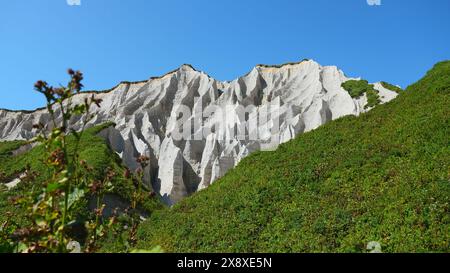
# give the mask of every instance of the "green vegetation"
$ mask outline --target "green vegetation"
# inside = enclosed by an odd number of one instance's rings
[[[93,182],[74,204],[73,212],[77,221],[91,226],[94,236],[98,236],[95,248],[87,251],[144,253],[165,251],[172,252],[366,252],[369,242],[379,242],[383,252],[450,252],[450,106],[450,61],[437,64],[421,81],[412,85],[395,100],[358,117],[347,117],[337,120],[282,145],[275,152],[257,152],[244,159],[237,167],[207,189],[180,202],[172,208],[164,208],[149,189],[141,189],[142,185],[122,164],[120,159],[97,133],[114,124],[106,124],[85,130],[82,135],[75,133],[64,136],[68,156],[76,154],[81,167],[89,172],[75,175],[71,197],[79,192],[77,179]],[[43,144],[17,156],[12,153],[28,143],[22,141],[0,142],[0,251],[22,251],[23,247],[11,249],[10,238],[18,235],[33,238],[22,231],[36,224],[30,216],[29,204],[15,201],[26,196],[33,196],[54,186],[55,170],[49,167],[49,152]],[[101,223],[92,221],[102,210],[98,199],[96,213],[88,209],[88,202],[96,191],[97,181],[108,181],[108,192],[129,202],[132,210],[140,209],[151,216],[142,224],[135,220],[136,214],[124,213]],[[367,93],[369,107],[378,104],[378,93],[373,93],[367,82],[348,82],[344,84],[353,95]],[[15,188],[9,191],[3,185],[24,173],[28,173]],[[48,252],[55,238],[49,236],[47,249],[28,246],[33,252]],[[41,214],[46,217],[57,211],[53,207]],[[148,159],[141,157],[137,160],[143,167]],[[54,191],[53,197],[65,197]],[[69,232],[67,223],[62,230]]]
[[[380,242],[383,252],[450,252],[450,61],[438,64],[421,80],[393,101],[358,117],[347,117],[331,122],[288,143],[281,145],[276,152],[257,152],[244,159],[237,167],[207,189],[180,202],[172,208],[155,212],[139,227],[137,247],[147,249],[159,245],[167,252],[366,252],[367,244],[372,241]]]
[[[350,80],[343,83],[342,86],[349,93],[352,98],[358,98],[362,96],[365,93],[373,89],[373,85],[371,85],[365,80]]]
[[[383,87],[392,91],[399,93],[404,92],[402,91],[404,90],[399,87],[391,84],[384,81],[382,81],[381,84]]]
[[[71,97],[81,92],[83,73],[69,69],[70,80],[67,86],[55,88],[42,81],[35,83],[35,90],[46,96],[48,110],[53,128],[47,131],[42,123],[32,125],[39,133],[30,143],[17,142],[1,142],[0,147],[0,238],[0,252],[42,252],[46,253],[75,251],[94,252],[112,236],[121,237],[122,248],[127,252],[134,247],[137,228],[141,221],[140,215],[162,207],[150,189],[144,189],[143,180],[143,171],[148,164],[149,157],[142,155],[136,159],[140,166],[135,175],[122,165],[121,160],[97,133],[113,125],[109,123],[85,130],[86,126],[96,114],[90,112],[92,104],[98,107],[102,101],[93,95],[80,104],[73,104]],[[82,123],[82,129],[78,132],[69,126],[69,121],[77,115]],[[120,211],[106,201],[108,197],[119,199],[126,206]],[[14,153],[22,144],[38,143],[34,149]],[[16,178],[20,178],[20,182],[14,189],[9,189],[3,185]],[[57,120],[55,116],[55,108],[61,112],[62,120]],[[105,214],[105,208],[111,211]]]
[[[126,169],[123,165],[120,158],[107,144],[103,138],[96,135],[104,129],[115,125],[112,122],[86,129],[80,143],[80,160],[86,161],[87,165],[92,167],[91,173],[94,179],[102,179],[105,175],[107,168],[118,174],[113,180],[114,188],[112,192],[127,200],[131,200],[132,195],[135,190],[135,186],[122,176]],[[22,173],[28,168],[39,174],[34,180],[33,184],[40,185],[48,179],[50,170],[44,165],[43,160],[45,157],[45,150],[43,146],[36,147],[25,153],[15,157],[10,156],[2,158],[3,155],[19,148],[27,142],[22,141],[16,141],[12,142],[0,142],[0,173],[4,173],[4,178],[0,177],[0,183],[7,183]],[[161,204],[154,199],[148,199],[142,204],[144,209],[151,211],[161,208]],[[29,190],[28,186],[19,184],[15,189],[7,193],[2,193],[10,196],[24,194]],[[74,137],[70,134],[68,140],[69,146],[69,150],[73,150]],[[1,203],[6,198],[0,198]],[[0,221],[3,214],[0,212]]]
[[[374,85],[368,83],[368,81],[364,80],[350,80],[343,83],[342,86],[349,93],[352,98],[358,98],[365,94],[367,95],[368,102],[365,106],[366,109],[377,105],[380,104],[379,92],[374,88]]]
[[[45,149],[42,145],[36,147],[25,153],[15,157],[10,156],[10,152],[18,148],[26,142],[15,141],[13,142],[4,142],[0,143],[0,175],[0,184],[9,182],[28,169],[36,174],[31,181],[25,181],[18,184],[15,188],[10,191],[3,189],[0,193],[0,224],[9,219],[9,220],[22,226],[27,226],[30,224],[26,216],[27,212],[25,208],[17,205],[12,202],[16,197],[29,195],[32,190],[42,187],[51,175],[51,170],[45,165],[43,161],[45,157]],[[102,125],[90,128],[86,130],[81,139],[80,145],[80,160],[86,161],[87,165],[91,167],[91,178],[95,180],[103,179],[108,171],[112,171],[117,174],[113,177],[111,182],[113,187],[111,193],[120,197],[124,200],[132,200],[136,188],[131,181],[122,175],[127,171],[121,162],[120,157],[106,144],[105,140],[97,135],[100,131],[115,124],[108,123]],[[146,214],[163,207],[157,197],[143,199],[139,206]],[[78,218],[85,218],[91,216],[87,206],[88,202],[88,196],[78,207]],[[74,138],[71,134],[68,139],[69,151],[73,149]]]
[[[36,173],[31,185],[28,183],[19,183],[18,186],[10,191],[3,190],[0,194],[0,222],[5,221],[10,214],[14,222],[27,226],[26,218],[26,212],[24,208],[18,207],[9,200],[15,197],[27,195],[31,191],[30,187],[37,188],[41,187],[50,176],[50,171],[43,162],[45,155],[45,150],[43,146],[36,147],[24,154],[14,157],[11,156],[2,158],[1,156],[10,152],[18,148],[25,143],[21,141],[5,142],[0,143],[0,173],[4,173],[0,178],[0,184],[7,183],[28,169]],[[92,178],[98,180],[102,179],[106,176],[106,172],[110,170],[117,174],[112,179],[112,189],[111,193],[115,194],[124,200],[132,200],[136,187],[130,180],[125,178],[122,174],[126,172],[126,167],[124,167],[119,156],[106,144],[105,140],[97,135],[101,130],[115,125],[111,123],[107,123],[102,125],[86,129],[80,143],[80,160],[86,161],[87,165],[92,167],[91,172]],[[138,205],[146,214],[163,207],[157,198],[146,198]],[[88,215],[87,200],[79,208],[80,217]],[[69,150],[73,150],[74,136],[68,136]]]
[[[365,109],[372,108],[370,107],[375,107],[375,106],[380,104],[381,102],[378,91],[374,89],[370,89],[372,90],[367,91],[366,96],[367,94],[367,104],[365,105]]]
[[[0,162],[1,162],[8,157],[10,157],[12,152],[16,150],[25,144],[27,143],[24,141],[6,141],[4,142],[0,142]]]

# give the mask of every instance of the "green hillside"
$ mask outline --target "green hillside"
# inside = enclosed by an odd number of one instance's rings
[[[422,80],[411,86],[395,100],[358,117],[346,117],[332,122],[312,132],[304,134],[273,152],[257,152],[242,161],[237,167],[207,189],[181,202],[172,208],[155,212],[140,226],[138,247],[146,249],[159,245],[168,252],[365,252],[368,242],[376,241],[381,244],[383,252],[450,252],[450,61],[437,64]]]
[[[41,145],[34,148],[25,153],[15,156],[11,153],[27,143],[23,141],[14,141],[12,142],[0,142],[0,223],[2,223],[12,216],[12,221],[22,225],[28,225],[25,215],[26,210],[10,201],[16,197],[25,196],[35,189],[43,188],[43,183],[48,180],[51,172],[43,162],[46,157],[45,148]],[[90,178],[99,180],[103,179],[108,169],[116,173],[112,181],[113,187],[112,194],[118,196],[124,200],[130,200],[136,189],[134,184],[122,176],[126,169],[122,164],[119,156],[109,148],[107,144],[101,137],[97,136],[99,132],[113,124],[108,123],[88,129],[83,134],[80,145],[80,159],[85,161],[92,169],[90,172]],[[15,188],[9,190],[3,185],[17,177],[28,169],[35,174],[32,180],[20,182]],[[162,205],[157,198],[148,198],[141,206],[145,211],[150,212],[156,209],[161,209]],[[89,213],[87,206],[87,198],[79,206],[80,217],[87,217]],[[76,140],[71,135],[68,140],[69,144],[69,151],[74,149],[73,144]]]

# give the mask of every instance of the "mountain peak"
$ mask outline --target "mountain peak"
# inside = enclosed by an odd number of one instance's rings
[[[178,70],[183,71],[194,71],[198,72],[198,70],[197,70],[190,64],[182,64],[178,69]]]
[[[235,166],[248,154],[258,149],[271,149],[294,138],[298,135],[315,129],[332,120],[347,115],[358,115],[369,110],[365,107],[368,102],[367,94],[354,99],[340,87],[348,79],[332,70],[326,70],[319,76],[318,69],[320,65],[313,61],[304,61],[273,66],[263,65],[256,66],[248,75],[226,84],[215,80],[205,80],[205,73],[196,70],[191,64],[183,64],[177,69],[157,78],[152,78],[149,85],[146,81],[135,84],[130,83],[102,92],[101,99],[105,102],[96,110],[99,118],[92,121],[89,126],[99,125],[106,122],[113,122],[120,125],[111,135],[110,142],[113,150],[122,155],[125,166],[134,171],[137,167],[134,158],[134,154],[148,154],[155,162],[147,172],[146,183],[155,186],[161,196],[167,195],[167,204],[173,204],[196,191],[207,187]],[[0,140],[32,139],[36,133],[32,126],[36,120],[48,123],[49,118],[45,111],[15,113],[0,111]],[[201,108],[216,107],[227,109],[229,105],[238,110],[229,112],[225,120],[218,113],[214,118],[200,123],[204,145],[191,141],[198,136],[189,129],[181,139],[174,139],[174,132],[183,132],[185,124],[179,120],[177,111],[182,108],[195,109],[186,115],[193,120],[208,112],[197,112],[196,95],[203,104]],[[279,115],[270,116],[270,120],[255,124],[255,119],[240,119],[243,113],[237,111],[251,105],[260,107],[258,111],[263,111],[275,101],[283,102]],[[244,139],[228,128],[237,128],[243,124],[247,128],[259,125],[262,129],[258,135],[249,135]],[[212,127],[218,133],[218,140],[229,144],[218,147],[216,141],[205,141],[214,133],[208,134]],[[398,94],[380,88],[383,103],[393,99]],[[83,102],[89,93],[83,92],[73,97],[74,101]],[[81,128],[79,119],[73,124],[75,128]],[[224,91],[219,100],[217,88]],[[308,77],[311,72],[316,76]],[[172,143],[165,146],[161,143]],[[212,123],[216,119],[221,122]]]

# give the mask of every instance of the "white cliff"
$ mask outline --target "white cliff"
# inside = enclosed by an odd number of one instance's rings
[[[302,133],[313,130],[327,122],[348,115],[358,115],[368,110],[364,107],[367,101],[366,95],[354,100],[340,85],[349,79],[335,66],[322,66],[311,60],[306,60],[299,63],[282,65],[278,67],[264,66],[257,66],[247,75],[231,82],[220,82],[188,65],[183,65],[178,69],[161,77],[135,83],[124,82],[109,91],[95,92],[95,96],[103,100],[100,108],[92,109],[98,113],[90,123],[91,126],[111,121],[116,124],[116,128],[110,128],[101,133],[111,146],[122,158],[124,163],[131,169],[137,169],[136,157],[143,153],[150,158],[150,164],[145,171],[146,182],[151,183],[167,204],[173,204],[192,193],[205,188],[222,176],[248,154],[261,149],[272,149]],[[36,134],[32,124],[48,123],[50,117],[43,108],[32,112],[0,110],[0,140],[30,139]],[[382,104],[391,100],[398,95],[376,83],[374,86],[379,92]],[[75,102],[81,102],[92,93],[87,92],[74,97]],[[71,121],[76,128],[80,128],[81,123],[78,117]],[[188,134],[179,135],[187,125],[192,125]],[[258,120],[265,112],[269,112],[267,120]],[[181,111],[186,108],[190,109],[189,113]],[[242,115],[243,108],[247,110],[246,114]]]

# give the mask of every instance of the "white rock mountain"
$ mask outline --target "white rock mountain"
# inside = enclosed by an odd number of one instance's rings
[[[111,90],[93,93],[103,101],[96,117],[89,124],[94,125],[110,121],[114,122],[116,126],[103,131],[100,135],[107,139],[112,148],[118,153],[129,168],[137,169],[136,157],[143,153],[150,157],[150,165],[145,171],[145,183],[150,183],[167,204],[171,205],[194,192],[207,187],[236,165],[243,158],[255,151],[265,148],[275,148],[279,144],[287,141],[302,133],[312,130],[329,121],[348,115],[358,115],[368,110],[364,107],[367,102],[366,95],[354,100],[340,85],[349,79],[336,66],[322,66],[311,60],[305,60],[299,63],[272,66],[258,65],[250,73],[231,82],[220,82],[188,65],[183,65],[178,69],[161,77],[139,82],[122,82]],[[18,111],[0,110],[0,140],[30,139],[36,135],[33,124],[49,122],[49,115],[44,108],[33,111]],[[235,132],[242,132],[242,126],[254,126],[256,115],[273,104],[279,105],[278,111],[270,114],[268,120],[257,125],[258,138],[239,138]],[[199,120],[201,124],[200,128],[194,128],[187,139],[174,138],[174,132],[178,132],[185,124],[193,124]],[[375,87],[379,92],[382,103],[388,102],[398,95],[394,92],[384,88],[377,82]],[[224,112],[205,119],[201,114],[209,106],[220,107]],[[184,116],[182,121],[178,110],[184,105],[193,110],[190,116]],[[82,101],[94,92],[87,92],[74,96],[74,101]],[[249,113],[243,116],[238,114],[238,108],[253,106]],[[75,128],[79,128],[81,123],[78,118],[73,118],[72,123]],[[268,143],[269,138],[276,141]],[[280,128],[277,132],[274,127]]]

